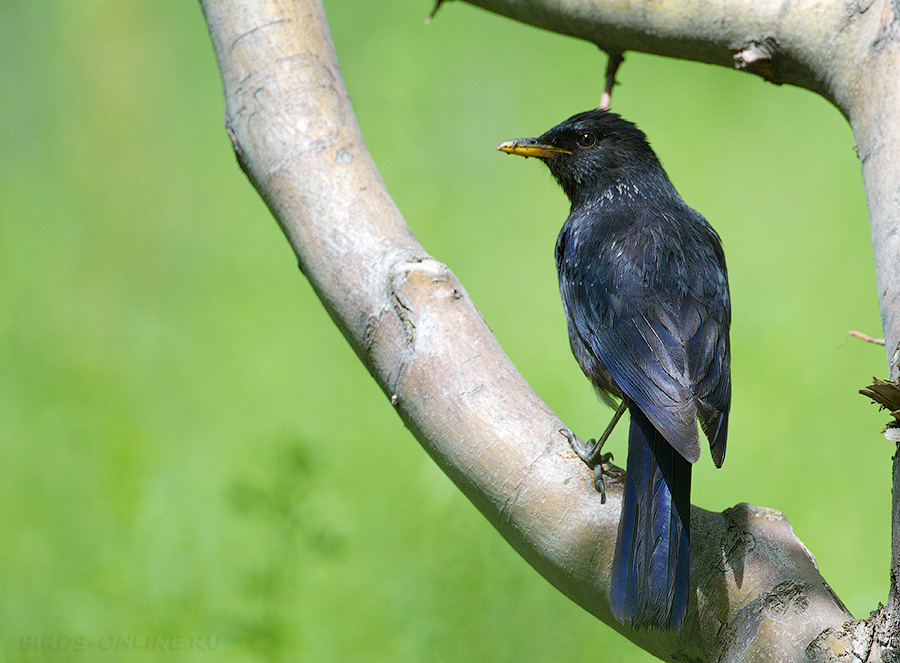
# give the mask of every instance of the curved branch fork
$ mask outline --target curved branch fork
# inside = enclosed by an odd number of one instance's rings
[[[813,559],[778,512],[741,504],[721,514],[692,509],[692,583],[695,595],[686,626],[676,635],[631,630],[615,623],[608,608],[609,569],[613,555],[621,496],[621,483],[613,477],[605,506],[592,486],[591,472],[578,460],[559,431],[564,426],[515,371],[456,277],[418,244],[391,199],[365,147],[342,82],[319,0],[202,0],[225,86],[227,127],[242,167],[279,222],[304,272],[338,326],[412,432],[442,468],[497,529],[548,581],[593,614],[663,660],[736,661],[765,660],[795,661],[820,650],[822,660],[853,636],[851,617],[819,574]]]

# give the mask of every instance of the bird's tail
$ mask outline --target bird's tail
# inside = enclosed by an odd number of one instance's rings
[[[661,435],[638,407],[631,405],[630,410],[630,424],[627,465],[617,542],[613,561],[610,595],[610,607],[617,621],[637,627],[651,627],[667,630],[676,630],[681,626],[687,611],[689,592],[689,550],[691,465]]]

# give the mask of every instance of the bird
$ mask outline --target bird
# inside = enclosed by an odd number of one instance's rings
[[[557,240],[554,254],[572,354],[599,396],[617,411],[601,438],[584,442],[568,429],[561,430],[578,456],[594,471],[594,483],[605,503],[604,465],[613,457],[601,450],[623,412],[629,411],[628,451],[616,545],[610,574],[609,607],[616,621],[631,627],[676,632],[683,626],[690,599],[690,494],[692,465],[701,457],[698,418],[716,468],[724,462],[731,397],[730,354],[731,307],[726,265],[720,237],[702,215],[686,204],[676,190],[644,134],[635,124],[607,110],[591,110],[574,115],[538,137],[506,141],[497,147],[502,152],[542,160],[572,204]]]

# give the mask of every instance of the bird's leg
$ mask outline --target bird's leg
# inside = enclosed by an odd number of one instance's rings
[[[586,443],[580,440],[572,433],[566,435],[576,453],[587,465],[593,469],[598,465],[605,463],[612,459],[612,453],[602,453],[602,449],[621,417],[627,408],[627,404],[624,400],[618,407],[607,427],[598,440],[591,439]]]
[[[609,424],[598,440],[590,439],[586,442],[580,440],[570,429],[561,429],[560,433],[566,437],[577,456],[594,471],[594,483],[595,487],[601,495],[601,504],[606,502],[606,496],[603,466],[614,458],[612,453],[602,453],[602,449],[619,420],[627,408],[627,404],[624,399],[620,404]]]

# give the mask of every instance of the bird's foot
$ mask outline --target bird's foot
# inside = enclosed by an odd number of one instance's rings
[[[603,453],[602,449],[607,439],[605,436],[598,440],[590,439],[586,442],[582,441],[571,429],[564,428],[559,431],[568,441],[575,454],[594,472],[593,484],[601,496],[601,505],[606,502],[606,493],[603,466],[613,460],[613,454],[609,452]]]
[[[580,459],[592,469],[599,464],[606,463],[614,457],[611,453],[602,453],[602,449],[607,439],[601,438],[599,441],[592,438],[586,442],[580,439],[574,432],[564,427],[560,432],[569,442],[573,450]]]

